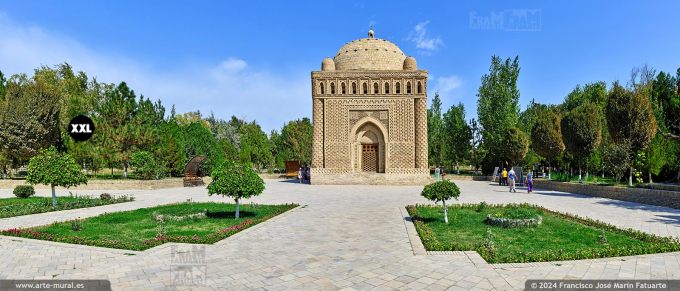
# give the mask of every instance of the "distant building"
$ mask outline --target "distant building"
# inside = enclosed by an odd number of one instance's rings
[[[374,37],[374,32],[370,30],[367,37],[349,42],[340,49],[333,59],[327,58],[322,61],[321,71],[312,71],[313,125],[314,129],[311,180],[312,184],[422,184],[429,181],[427,129],[427,70],[418,70],[416,60],[412,57],[408,57],[392,42]]]

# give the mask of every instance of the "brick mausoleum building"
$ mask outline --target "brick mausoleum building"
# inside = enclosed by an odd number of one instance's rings
[[[408,57],[392,42],[374,37],[374,32],[370,30],[367,37],[352,41],[342,46],[333,59],[327,58],[322,61],[321,71],[311,72],[313,108],[313,155],[311,169],[311,183],[316,184],[423,184],[429,181],[427,130],[427,71],[418,69],[414,57]]]

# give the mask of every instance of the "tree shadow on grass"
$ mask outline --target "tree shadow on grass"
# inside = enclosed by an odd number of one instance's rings
[[[235,218],[235,211],[211,211],[206,213],[207,218]],[[247,211],[240,211],[240,218],[255,217],[256,213],[255,212]]]

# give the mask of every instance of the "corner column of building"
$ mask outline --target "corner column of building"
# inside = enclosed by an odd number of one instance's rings
[[[323,145],[324,141],[323,112],[323,99],[317,98],[313,98],[313,140],[314,142],[312,150],[312,168],[324,168]]]
[[[427,120],[426,97],[422,97],[420,98],[416,98],[414,104],[415,110],[414,114],[415,138],[415,168],[424,169],[428,169],[428,152],[427,129]]]

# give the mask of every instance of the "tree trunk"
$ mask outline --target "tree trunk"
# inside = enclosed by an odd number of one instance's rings
[[[460,174],[459,164],[460,163],[456,162],[456,168],[457,174]]]
[[[632,173],[633,175],[633,167],[631,166],[629,170],[629,186],[633,186]]]
[[[111,179],[113,179],[114,171],[113,166],[114,165],[110,164],[111,170]]]
[[[55,186],[53,185],[51,185],[52,199],[52,204],[53,208],[56,208],[57,201],[56,200]]]
[[[446,200],[442,200],[444,211],[444,220],[447,225],[448,223],[448,216],[447,207],[445,201]]]
[[[239,198],[235,199],[236,206],[235,217],[237,219],[241,218],[240,217],[240,210],[239,199],[237,199]]]
[[[124,178],[127,179],[128,177],[128,165],[126,161],[124,164]]]

